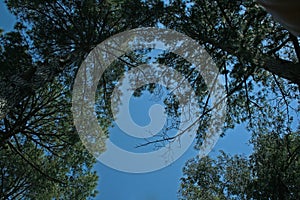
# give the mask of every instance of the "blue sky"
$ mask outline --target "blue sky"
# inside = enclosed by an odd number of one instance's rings
[[[117,171],[106,166],[99,162],[98,161],[95,167],[100,178],[99,183],[97,188],[100,192],[96,199],[99,200],[111,200],[109,199],[118,200],[173,200],[177,199],[177,193],[182,175],[182,169],[186,161],[196,156],[197,152],[191,146],[188,151],[180,158],[169,166],[160,170],[143,174],[133,174]],[[251,151],[251,147],[247,145],[250,136],[244,128],[243,126],[237,126],[234,130],[228,131],[225,137],[220,139],[210,154],[212,156],[216,156],[220,150],[224,151],[231,154],[249,154]],[[132,110],[131,114],[136,123],[141,123],[142,118],[147,121],[148,109],[151,104],[154,104],[158,102],[152,102],[148,93],[138,98],[132,98],[130,104]],[[109,130],[111,135],[118,135],[121,131],[117,126]],[[125,144],[129,146],[135,146],[135,140],[131,143],[127,140]],[[116,138],[111,139],[116,141]]]
[[[177,199],[177,193],[179,186],[180,179],[182,176],[182,169],[186,161],[194,157],[198,153],[191,147],[183,156],[169,166],[160,170],[154,172],[142,174],[133,174],[117,171],[97,162],[94,168],[97,171],[100,178],[98,186],[99,194],[96,199],[99,200],[173,200]],[[227,153],[234,154],[249,154],[251,151],[251,147],[247,144],[250,136],[244,128],[243,126],[237,126],[234,130],[228,131],[225,137],[220,139],[210,155],[214,156],[217,155],[219,150],[223,150]],[[141,124],[148,122],[148,116],[147,115],[149,106],[155,103],[149,98],[149,94],[145,94],[138,98],[131,98],[131,108],[133,120]],[[15,18],[9,14],[2,0],[0,6],[0,27],[6,31],[8,31],[12,29]],[[116,127],[111,129],[110,130],[110,134],[117,137],[121,130]],[[137,145],[128,141],[124,144],[129,145]]]
[[[14,21],[15,23],[15,18],[14,16],[10,14],[2,0],[1,0],[0,7],[0,28],[3,29],[5,30],[3,31],[8,31],[13,29]]]

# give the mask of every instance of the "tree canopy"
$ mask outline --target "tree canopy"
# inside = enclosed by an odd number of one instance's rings
[[[92,169],[95,159],[88,152],[82,144],[73,124],[71,109],[71,91],[73,79],[80,64],[93,47],[108,37],[121,31],[141,26],[151,26],[154,22],[153,8],[142,2],[136,1],[125,1],[116,3],[112,1],[18,1],[5,1],[11,12],[17,16],[16,28],[11,32],[1,34],[0,75],[1,92],[0,97],[1,122],[0,122],[1,186],[0,199],[88,199],[94,197],[97,193],[95,189],[98,179],[97,175]],[[105,127],[109,126],[109,117],[100,121],[101,125]],[[103,98],[103,93],[98,96]]]
[[[286,199],[299,199],[300,196],[299,189],[300,158],[299,133],[293,133],[282,137],[277,133],[264,134],[252,141],[254,147],[254,151],[248,158],[241,155],[230,156],[222,151],[216,160],[210,157],[206,157],[201,159],[196,158],[189,161],[184,169],[184,176],[181,180],[181,186],[179,195],[180,199],[193,199],[197,200],[212,199]]]
[[[222,135],[226,134],[226,130],[244,122],[253,136],[254,152],[250,158],[239,156],[232,157],[223,153],[216,160],[206,157],[201,160],[196,158],[188,163],[184,170],[185,176],[182,180],[181,198],[194,199],[225,199],[229,198],[254,199],[282,199],[283,195],[290,199],[298,199],[299,173],[299,130],[300,50],[298,38],[291,34],[271,17],[264,9],[252,1],[216,0],[212,1],[190,0],[172,0],[167,2],[155,0],[145,1],[137,0],[107,1],[93,0],[53,1],[6,0],[7,7],[17,18],[14,31],[0,34],[0,119],[1,189],[0,196],[4,199],[20,198],[29,199],[75,199],[85,199],[94,196],[97,177],[92,170],[94,159],[83,146],[76,132],[71,114],[71,94],[73,82],[79,67],[90,51],[104,40],[118,33],[135,28],[153,26],[175,30],[192,38],[204,47],[218,67],[219,75],[225,79],[224,86],[228,100],[227,116]],[[113,118],[110,109],[110,98],[116,83],[123,73],[141,64],[158,63],[166,65],[182,73],[194,90],[200,107],[200,114],[196,148],[200,148],[205,139],[211,111],[206,102],[209,95],[203,78],[193,65],[172,52],[162,51],[154,53],[150,48],[132,52],[127,52],[113,64],[114,70],[107,70],[99,83],[97,93],[96,110],[99,123],[105,129],[112,125]],[[165,133],[174,128],[178,128],[178,119],[180,112],[176,98],[171,91],[165,101],[167,113],[172,119],[170,126],[164,129]],[[160,90],[159,85],[151,84],[136,90],[135,95],[139,96],[146,90],[155,93]],[[149,143],[160,141],[172,142],[173,138],[163,134],[162,138]]]
[[[71,117],[69,92],[66,86],[56,81],[47,85],[30,96],[22,100],[14,109],[10,111],[0,123],[1,129],[1,162],[0,166],[1,170],[1,190],[0,195],[2,199],[50,199],[54,198],[59,199],[72,199],[76,198],[83,199],[94,196],[96,193],[95,188],[98,178],[95,172],[91,170],[95,160],[82,145],[73,125],[73,121]]]

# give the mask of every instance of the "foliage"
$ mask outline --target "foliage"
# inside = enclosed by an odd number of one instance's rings
[[[125,30],[142,26],[150,26],[154,24],[156,13],[156,4],[151,5],[138,1],[124,1],[120,2],[91,0],[81,1],[29,1],[7,0],[6,4],[12,13],[17,16],[17,20],[14,31],[0,35],[1,46],[0,63],[0,83],[1,87],[0,100],[0,155],[7,162],[1,162],[1,198],[6,199],[84,199],[92,197],[96,194],[95,188],[98,177],[92,169],[95,160],[82,145],[73,124],[71,114],[70,95],[72,82],[78,68],[83,60],[92,48],[110,36]],[[100,124],[106,129],[110,123],[110,117],[104,112],[109,104],[105,94],[111,90],[104,87],[104,91],[99,92],[99,98],[105,97],[105,103],[100,105],[98,110]]]
[[[215,159],[208,157],[200,159],[195,158],[189,161],[184,169],[184,176],[181,180],[180,199],[198,199],[196,200],[207,199],[269,199],[273,200],[278,199],[299,199],[300,195],[299,189],[300,159],[300,140],[299,133],[290,134],[282,137],[275,133],[261,135],[252,141],[254,145],[254,152],[248,157],[236,155],[232,156],[228,155],[223,152]]]
[[[234,1],[226,0],[204,1],[170,1],[170,5],[165,8],[167,12],[161,20],[165,27],[179,31],[194,39],[204,46],[212,57],[219,68],[220,74],[224,79],[224,85],[228,99],[228,103],[227,118],[225,128],[232,128],[237,124],[246,123],[249,130],[252,134],[256,135],[262,132],[269,132],[274,131],[286,134],[292,131],[296,131],[299,120],[299,108],[297,100],[299,96],[299,46],[298,40],[277,23],[260,7],[251,1]],[[201,87],[201,82],[194,83],[193,80],[201,80],[201,74],[196,74],[193,72],[186,74],[190,80],[191,85],[193,85],[195,91],[205,91],[205,87]],[[182,62],[180,59],[173,59],[168,63],[180,69]],[[200,146],[205,132],[205,128],[199,135]],[[203,93],[198,93],[199,99],[203,99]],[[186,65],[181,69],[189,69]]]
[[[17,22],[15,26],[15,33],[10,33],[2,35],[1,47],[2,53],[7,55],[1,62],[1,70],[11,71],[11,73],[6,73],[0,77],[0,84],[6,86],[2,88],[10,88],[17,84],[18,87],[12,89],[16,92],[11,94],[9,89],[1,91],[0,96],[1,102],[6,102],[1,107],[0,114],[3,115],[17,103],[27,96],[31,94],[31,91],[43,87],[46,83],[50,82],[59,74],[68,68],[78,68],[83,60],[92,49],[98,44],[109,37],[115,34],[126,30],[143,26],[153,26],[156,20],[157,12],[159,4],[152,3],[148,4],[137,0],[133,1],[124,1],[118,4],[113,1],[108,1],[88,0],[82,1],[78,0],[74,1],[38,1],[40,0],[31,1],[7,0],[6,3],[10,11],[17,16]],[[25,60],[21,67],[17,66],[7,60],[18,57],[20,61]],[[24,80],[23,76],[26,70],[30,70],[28,80]],[[26,85],[30,89],[24,90],[18,85]],[[13,73],[16,66],[21,73]],[[18,37],[9,37],[14,34]],[[16,51],[10,50],[20,48]],[[29,56],[30,59],[25,59]]]
[[[167,9],[168,13],[162,22],[166,27],[182,32],[204,45],[217,64],[224,79],[228,98],[228,106],[226,128],[232,128],[237,124],[246,122],[248,130],[252,133],[254,139],[253,143],[255,147],[251,158],[237,156],[231,157],[223,153],[215,160],[208,157],[202,159],[195,159],[187,164],[184,170],[185,176],[182,180],[182,186],[180,191],[182,199],[299,199],[299,192],[295,188],[299,187],[299,179],[295,178],[299,172],[299,157],[293,154],[299,154],[299,114],[299,55],[299,43],[297,38],[290,34],[279,24],[273,21],[270,15],[252,1],[232,1],[226,0],[204,1],[181,1],[173,0]],[[289,150],[285,145],[294,141]],[[292,162],[287,161],[292,158]]]
[[[187,177],[183,179],[182,196],[189,199],[205,199],[250,198],[259,199],[258,195],[275,199],[287,194],[291,199],[300,195],[296,191],[299,160],[297,153],[299,149],[292,141],[298,141],[297,131],[298,125],[300,72],[299,69],[300,49],[298,40],[278,24],[261,8],[252,1],[237,1],[225,0],[203,1],[199,0],[191,1],[172,0],[167,4],[157,1],[124,0],[120,1],[80,0],[67,1],[63,0],[53,1],[6,0],[9,10],[18,17],[14,32],[0,34],[0,90],[0,153],[7,162],[1,162],[2,178],[2,196],[9,199],[19,194],[24,199],[43,198],[83,199],[95,194],[96,175],[90,170],[94,160],[83,148],[72,124],[70,109],[70,92],[75,75],[83,60],[95,46],[109,37],[123,31],[139,27],[155,26],[166,27],[184,33],[203,45],[218,66],[220,75],[225,79],[224,86],[228,100],[227,117],[224,132],[237,124],[246,123],[254,138],[255,151],[250,159],[239,156],[233,157],[223,154],[216,160],[207,157],[202,160],[195,159],[184,169]],[[194,89],[200,106],[200,111],[197,147],[200,147],[205,136],[210,117],[207,88],[201,74],[195,70],[195,66],[171,52],[160,52],[156,57],[147,59],[153,52],[147,49],[143,51],[129,52],[113,64],[114,70],[106,71],[104,77],[100,80],[97,95],[96,109],[99,123],[106,128],[111,125],[110,97],[117,81],[123,73],[140,64],[156,62],[166,65],[182,73]],[[178,127],[178,100],[169,93],[169,99],[165,100],[168,114],[174,119],[166,131]],[[148,85],[137,90],[135,95],[139,97],[145,89],[153,93],[160,89],[155,85]],[[163,140],[171,142],[173,138],[163,136]],[[277,143],[268,143],[273,132],[272,136]],[[277,178],[277,171],[284,175]],[[286,166],[284,156],[289,159]],[[270,190],[268,181],[273,184]],[[265,157],[272,158],[269,162]],[[280,158],[280,163],[275,158]]]
[[[14,110],[10,111],[3,120],[0,121],[1,143],[0,155],[2,161],[0,165],[1,171],[1,177],[0,182],[2,187],[0,195],[3,199],[9,199],[13,198],[22,199],[85,199],[96,195],[95,187],[98,179],[97,174],[91,170],[95,160],[83,146],[74,128],[70,108],[71,108],[68,88],[57,81],[39,90],[31,96],[26,98],[17,105]]]

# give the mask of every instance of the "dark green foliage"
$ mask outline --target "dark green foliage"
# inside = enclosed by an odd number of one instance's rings
[[[225,80],[224,85],[228,98],[228,106],[226,128],[232,128],[237,124],[246,123],[248,128],[254,135],[263,132],[269,132],[273,130],[286,134],[293,130],[297,129],[299,118],[293,117],[299,110],[297,99],[299,98],[299,79],[300,75],[299,61],[300,57],[297,54],[299,47],[298,41],[292,36],[269,15],[253,1],[234,1],[226,0],[204,1],[181,1],[173,0],[167,8],[167,12],[161,21],[167,28],[174,29],[187,35],[201,43],[213,58],[219,68],[220,74]],[[193,81],[195,74],[188,75],[192,84],[200,99],[204,99],[205,95],[197,91],[205,91],[205,87],[200,87],[202,83],[198,81],[193,85]],[[172,59],[169,63],[175,68],[180,70],[180,65],[185,70],[192,71],[187,66],[183,66],[180,59]],[[196,80],[202,80],[197,77]],[[275,120],[280,123],[274,123]]]
[[[2,36],[3,45],[1,45],[1,51],[5,59],[13,59],[20,62],[21,67],[5,60],[1,61],[1,71],[6,71],[4,75],[0,76],[0,82],[1,88],[9,88],[0,92],[0,99],[7,102],[5,105],[1,105],[1,116],[10,109],[17,103],[37,89],[52,81],[54,77],[61,73],[68,68],[78,68],[83,60],[91,50],[98,44],[109,37],[115,34],[126,30],[143,26],[154,26],[157,16],[162,12],[157,12],[157,3],[149,4],[138,1],[125,1],[116,4],[112,1],[99,1],[93,0],[79,1],[30,1],[8,0],[6,2],[11,12],[17,16],[16,33],[10,33]],[[25,69],[30,69],[36,67],[36,71],[32,76],[30,81],[23,80],[21,76]],[[26,85],[28,89],[24,90],[19,87],[10,89],[15,85]],[[19,74],[14,73],[14,69],[23,72]],[[14,90],[15,95],[9,93],[10,90]],[[12,49],[19,49],[16,51],[12,51]],[[7,71],[12,72],[7,75]]]
[[[91,170],[95,160],[83,146],[75,130],[71,116],[71,110],[70,95],[66,86],[56,82],[46,86],[46,87],[36,91],[36,94],[26,98],[22,101],[11,111],[6,116],[0,123],[1,141],[1,165],[0,163],[1,175],[0,182],[2,186],[0,196],[4,199],[16,198],[19,199],[85,199],[96,194],[95,188],[98,178],[96,174]]]
[[[184,176],[181,180],[180,199],[193,199],[197,200],[216,199],[240,199],[279,200],[283,199],[290,200],[295,200],[300,198],[299,185],[300,181],[299,177],[300,173],[300,138],[299,133],[295,133],[287,135],[282,138],[278,134],[270,133],[271,134],[262,135],[253,140],[254,148],[254,153],[247,158],[244,156],[232,156],[227,155],[222,151],[216,160],[209,157],[189,161],[184,169]]]
[[[124,0],[120,1],[80,0],[46,0],[6,0],[9,10],[18,17],[15,30],[9,33],[0,33],[0,116],[1,192],[3,198],[12,198],[16,195],[23,199],[83,199],[94,196],[97,177],[91,170],[94,160],[83,147],[73,126],[70,109],[70,93],[73,81],[79,66],[87,55],[96,45],[115,34],[138,27],[157,26],[158,22],[168,28],[184,33],[203,45],[212,57],[225,81],[224,85],[228,99],[228,109],[224,132],[228,128],[232,128],[237,124],[246,123],[249,130],[253,134],[255,150],[250,159],[239,156],[231,157],[223,154],[216,160],[207,157],[200,160],[191,161],[184,171],[186,175],[182,180],[182,197],[189,199],[268,199],[282,199],[284,194],[289,199],[297,199],[299,195],[299,146],[299,136],[292,132],[297,132],[299,105],[299,76],[299,42],[252,1],[215,0],[211,1],[189,1],[173,0],[167,5],[160,1]],[[193,87],[200,105],[200,125],[198,131],[198,141],[196,147],[200,147],[205,136],[210,116],[210,107],[206,104],[208,96],[207,88],[201,74],[195,70],[195,66],[171,52],[161,52],[154,59],[150,49],[133,52],[128,52],[112,65],[99,82],[96,99],[96,110],[99,124],[105,128],[111,125],[110,96],[118,80],[123,73],[140,64],[155,62],[166,65],[180,72]],[[165,100],[167,111],[174,123],[166,131],[178,126],[179,107],[176,98],[171,93]],[[139,96],[146,90],[153,94],[160,90],[154,83],[137,89],[134,95]],[[273,132],[281,134],[268,134]]]
[[[7,0],[7,5],[11,12],[17,16],[17,21],[14,32],[1,34],[0,61],[0,83],[1,87],[0,100],[0,120],[1,188],[0,195],[1,199],[87,199],[93,197],[97,193],[95,189],[98,178],[92,168],[95,160],[83,146],[75,129],[71,113],[71,90],[76,71],[90,50],[102,41],[115,34],[136,27],[153,25],[158,14],[156,4],[151,5],[138,1],[124,1],[120,2],[88,0],[84,1],[29,1]],[[109,126],[111,118],[105,109],[110,105],[106,94],[112,90],[104,87],[99,90],[99,98],[104,97],[105,103],[99,105],[98,113],[101,126],[105,129]]]

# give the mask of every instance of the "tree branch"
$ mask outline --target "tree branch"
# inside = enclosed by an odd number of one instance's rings
[[[297,37],[291,34],[290,33],[290,38],[293,43],[295,50],[296,56],[297,54],[298,62],[300,62],[300,48],[299,44],[298,39]]]
[[[48,175],[44,172],[37,166],[34,164],[28,159],[17,149],[16,149],[12,143],[8,142],[9,145],[11,149],[12,149],[26,162],[33,168],[38,171],[38,172],[49,180],[52,181],[62,184],[66,185],[66,183],[58,179],[52,177]]]

